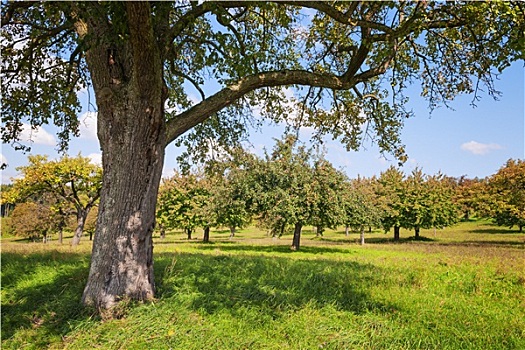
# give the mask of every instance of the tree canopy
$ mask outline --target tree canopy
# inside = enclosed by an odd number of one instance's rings
[[[431,108],[447,102],[460,93],[478,93],[482,87],[490,94],[495,94],[494,77],[513,61],[524,58],[524,5],[518,2],[321,2],[316,1],[246,2],[229,1],[196,3],[181,1],[133,5],[117,2],[50,3],[46,2],[2,2],[2,20],[3,50],[2,75],[3,115],[2,138],[5,143],[18,140],[24,120],[34,127],[51,122],[60,128],[61,146],[66,146],[69,137],[78,133],[78,114],[80,106],[76,92],[89,86],[94,86],[97,99],[108,99],[111,90],[104,90],[90,75],[89,55],[98,46],[102,48],[109,86],[130,84],[138,57],[131,58],[134,30],[144,32],[142,45],[155,52],[156,58],[144,57],[148,65],[157,70],[164,81],[166,100],[166,144],[194,127],[194,132],[176,141],[208,148],[203,139],[229,141],[231,145],[242,136],[249,122],[246,111],[256,106],[262,116],[293,125],[314,126],[319,136],[331,133],[350,148],[356,148],[364,135],[374,136],[382,149],[404,155],[397,132],[410,112],[403,109],[408,97],[403,94],[405,88],[420,79],[422,95],[428,99]],[[299,116],[293,113],[278,86],[307,86],[294,90]],[[130,15],[137,6],[137,18]],[[149,26],[137,28],[145,22]]]

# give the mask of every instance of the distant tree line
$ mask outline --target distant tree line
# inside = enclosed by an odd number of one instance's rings
[[[275,236],[281,236],[286,232],[293,233],[292,249],[299,249],[302,228],[307,225],[315,226],[317,235],[321,236],[326,228],[334,229],[343,225],[348,236],[349,229],[360,230],[363,244],[365,229],[375,227],[394,232],[394,240],[399,240],[400,228],[413,230],[415,238],[420,239],[420,229],[440,229],[468,219],[474,214],[485,217],[492,217],[498,225],[523,227],[524,179],[525,169],[522,161],[510,161],[496,174],[484,180],[455,179],[441,174],[427,175],[419,168],[414,169],[408,176],[393,166],[381,173],[379,177],[350,179],[325,159],[323,153],[302,147],[292,135],[277,141],[271,152],[259,157],[240,150],[227,160],[210,162],[198,172],[182,174],[177,173],[161,185],[157,213],[157,221],[162,233],[169,229],[184,229],[189,239],[197,227],[204,228],[204,240],[208,242],[210,227],[228,227],[233,237],[237,228],[243,227],[253,222]]]
[[[301,232],[304,226],[313,226],[317,235],[322,236],[325,230],[344,226],[346,235],[352,230],[361,232],[361,244],[365,243],[365,231],[380,227],[387,232],[393,231],[393,240],[399,240],[401,228],[414,231],[414,238],[420,238],[420,229],[440,229],[454,224],[461,220],[470,220],[472,216],[492,218],[496,224],[510,227],[517,226],[521,232],[525,224],[525,160],[510,160],[495,174],[484,179],[452,178],[442,174],[426,175],[418,167],[407,175],[393,165],[377,177],[350,179],[326,160],[323,153],[301,146],[294,136],[287,136],[277,141],[271,152],[258,157],[241,149],[237,150],[225,160],[209,162],[199,171],[178,173],[162,182],[157,205],[157,230],[163,238],[168,230],[182,229],[190,240],[198,227],[204,231],[203,241],[210,241],[210,228],[227,227],[234,238],[237,229],[254,223],[273,236],[280,237],[286,233],[293,233],[292,250],[300,249]],[[29,156],[29,165],[19,168],[23,176],[2,187],[1,205],[10,211],[6,228],[16,235],[46,241],[52,233],[57,233],[61,243],[64,229],[74,231],[72,244],[77,244],[85,231],[89,232],[91,237],[95,229],[96,213],[102,175],[100,168],[80,155],[74,158],[68,157],[57,160],[49,160],[43,156]]]

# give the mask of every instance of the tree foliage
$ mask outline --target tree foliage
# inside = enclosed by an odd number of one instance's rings
[[[364,230],[365,226],[372,227],[381,225],[381,221],[385,213],[385,209],[383,201],[376,193],[377,184],[375,179],[369,179],[358,177],[358,178],[348,182],[346,191],[344,204],[345,214],[343,223],[348,227],[358,228],[361,232],[361,243],[364,244]]]
[[[302,116],[287,123],[315,127],[319,136],[330,132],[350,148],[356,148],[364,135],[376,137],[381,149],[403,154],[397,133],[408,113],[403,107],[407,100],[404,90],[416,80],[421,80],[421,92],[432,108],[449,101],[461,93],[478,93],[483,84],[490,95],[496,93],[493,68],[500,72],[516,60],[524,58],[524,45],[521,37],[524,30],[523,7],[519,2],[337,2],[207,2],[200,4],[182,1],[144,4],[143,20],[150,23],[162,74],[167,88],[167,142],[171,142],[191,127],[196,127],[194,132],[177,140],[200,149],[207,148],[205,140],[221,140],[227,145],[235,145],[252,122],[246,119],[246,111],[257,105],[262,115],[277,121],[285,121],[292,114],[279,86],[308,86],[296,92]],[[133,24],[127,15],[132,9],[121,2],[52,3],[7,3],[2,3],[3,66],[2,113],[5,118],[2,133],[3,142],[18,141],[25,119],[34,127],[52,122],[60,128],[61,145],[65,146],[71,134],[77,135],[79,103],[76,92],[91,84],[89,53],[99,46],[116,62],[109,72],[114,85],[129,83],[134,67],[129,59]],[[193,85],[203,103],[192,107],[188,89],[183,82]],[[212,81],[224,88],[210,96],[208,86]],[[360,131],[363,124],[369,125],[365,132]],[[151,43],[142,43],[144,52]]]
[[[49,207],[43,204],[32,202],[19,203],[12,212],[9,222],[10,230],[17,236],[26,237],[34,240],[42,236],[44,243],[54,226],[53,213]]]
[[[377,193],[385,198],[386,212],[382,219],[383,227],[387,230],[394,227],[394,238],[399,240],[399,228],[414,229],[415,237],[419,239],[419,232],[421,228],[441,228],[450,226],[457,222],[459,209],[454,200],[455,193],[452,181],[439,173],[435,175],[425,175],[421,169],[415,168],[408,177],[394,167],[390,167],[387,171],[383,172],[378,180],[380,185]]]
[[[525,224],[525,160],[516,160],[510,159],[504,166],[499,169],[497,173],[491,176],[488,181],[488,189],[490,204],[490,215],[498,225],[513,226],[517,226],[521,232]]]
[[[6,195],[5,200],[12,203],[21,203],[32,197],[49,196],[53,198],[52,211],[67,216],[72,214],[76,215],[77,224],[72,244],[78,244],[89,212],[96,204],[100,196],[100,191],[102,183],[102,168],[91,163],[89,158],[80,156],[72,157],[65,156],[58,160],[50,160],[45,156],[37,155],[28,157],[29,165],[16,168],[21,172],[22,177],[14,180],[12,189]]]
[[[157,206],[157,218],[160,225],[165,229],[183,229],[190,240],[192,238],[192,234],[197,227],[211,226],[214,220],[210,220],[209,212],[204,211],[210,199],[210,194],[208,188],[203,184],[205,180],[194,174],[183,175],[181,174],[175,174],[172,178],[166,179],[163,183],[159,192],[159,198]]]

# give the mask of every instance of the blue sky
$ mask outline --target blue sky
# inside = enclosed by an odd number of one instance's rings
[[[467,95],[458,97],[451,105],[453,110],[442,107],[429,114],[427,103],[418,96],[416,88],[410,96],[410,106],[416,116],[406,121],[401,135],[410,159],[403,167],[407,173],[417,166],[421,167],[425,173],[433,174],[439,171],[451,176],[485,177],[494,173],[510,158],[525,158],[525,91],[525,69],[522,61],[515,63],[501,75],[495,86],[502,94],[498,102],[483,93],[475,108],[471,106],[472,96]],[[379,175],[380,172],[397,163],[392,156],[382,157],[376,146],[366,143],[359,151],[348,152],[337,142],[328,140],[325,144],[328,158],[334,165],[347,173],[350,177]],[[96,133],[95,115],[87,109],[81,113],[81,136],[71,141],[69,154],[76,155],[80,152],[85,156],[100,160],[100,151]],[[33,133],[32,154],[45,154],[52,158],[58,158],[59,154],[55,151],[56,139],[53,126],[44,126],[43,130]],[[27,154],[12,150],[12,146],[2,144],[1,161],[9,165],[2,173],[2,183],[10,183],[10,178],[18,176],[16,167],[27,164]],[[281,126],[266,126],[261,132],[253,131],[250,137],[253,152],[262,155],[262,148],[272,149],[274,138],[279,138],[283,130]],[[166,152],[164,175],[168,177],[177,166],[175,159],[180,152],[174,145],[169,145]],[[304,131],[302,140],[308,144],[307,130]],[[87,101],[87,91],[80,94],[83,101]]]

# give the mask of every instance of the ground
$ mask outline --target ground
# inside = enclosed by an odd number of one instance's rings
[[[239,231],[234,239],[229,240],[229,230],[211,232],[211,243],[201,243],[199,231],[190,242],[182,232],[173,232],[164,239],[156,238],[154,251],[157,294],[156,302],[141,304],[123,301],[113,318],[101,318],[80,307],[80,299],[87,276],[91,243],[85,239],[79,247],[58,244],[56,239],[47,244],[29,242],[12,237],[2,237],[2,349],[34,348],[73,349],[97,348],[104,349],[463,349],[525,349],[525,234],[492,225],[486,221],[471,221],[443,230],[422,230],[423,240],[413,241],[411,232],[401,231],[401,242],[393,243],[391,235],[376,231],[366,235],[367,244],[360,247],[358,232],[345,237],[343,229],[326,232],[323,238],[316,238],[311,230],[304,230],[301,252],[290,251],[291,234],[275,240],[253,226]]]

